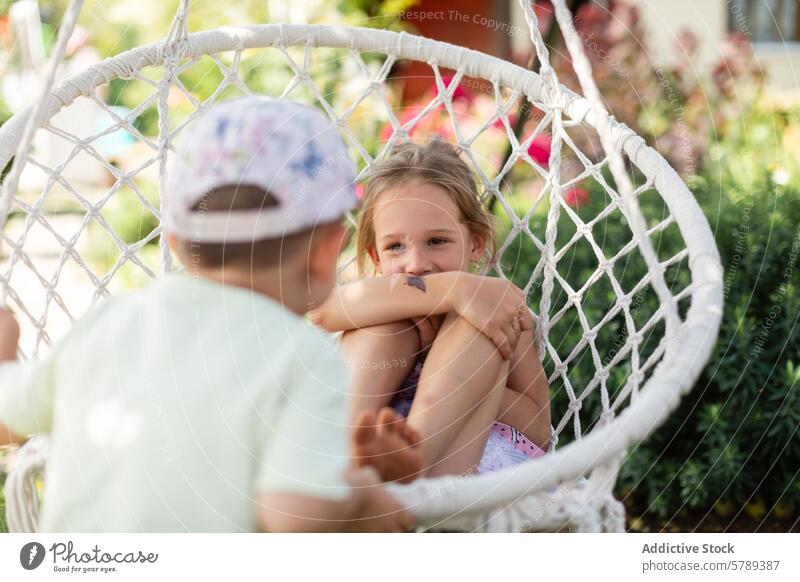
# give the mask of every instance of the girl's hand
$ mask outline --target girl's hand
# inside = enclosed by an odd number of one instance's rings
[[[363,467],[359,469],[350,469],[345,475],[357,500],[357,507],[351,521],[347,525],[351,531],[368,532],[388,532],[401,533],[411,531],[414,525],[414,519],[410,512],[401,504],[385,489],[377,472],[373,467]]]
[[[523,291],[508,281],[494,277],[486,277],[459,272],[459,278],[455,287],[454,310],[493,342],[498,348],[505,359],[511,358],[521,331],[532,329],[534,322],[525,302],[525,295]]]

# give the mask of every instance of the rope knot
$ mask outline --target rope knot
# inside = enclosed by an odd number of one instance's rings
[[[544,82],[542,89],[542,102],[547,108],[561,111],[567,106],[567,98],[565,94],[557,83]]]

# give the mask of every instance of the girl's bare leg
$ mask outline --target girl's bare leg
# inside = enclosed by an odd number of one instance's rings
[[[428,354],[408,419],[408,425],[417,430],[421,436],[420,448],[423,456],[423,474],[428,477],[463,473],[478,465],[492,424],[497,418],[508,372],[508,362],[504,361],[492,342],[467,322],[455,314],[448,314]]]
[[[349,398],[349,417],[352,425],[360,414],[366,410],[376,413],[390,402],[391,398],[411,371],[416,363],[420,345],[418,333],[410,321],[402,321],[345,332],[342,339],[342,346],[351,378],[351,392]]]

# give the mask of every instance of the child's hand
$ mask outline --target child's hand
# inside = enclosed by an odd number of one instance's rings
[[[0,307],[0,361],[14,360],[16,357],[20,333],[20,328],[14,316],[9,309]]]
[[[364,467],[359,469],[351,469],[345,476],[353,489],[359,501],[357,511],[352,522],[348,524],[351,531],[370,532],[393,532],[397,533],[408,532],[413,528],[414,520],[409,511],[392,496],[388,492],[384,487],[376,471],[371,467]]]
[[[507,359],[511,357],[521,331],[533,329],[533,319],[526,305],[524,291],[504,279],[460,273],[455,295],[454,306],[456,312],[487,337],[497,346],[503,357]]]

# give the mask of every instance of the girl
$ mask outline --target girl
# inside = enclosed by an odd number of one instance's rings
[[[357,426],[374,417],[362,415],[364,410],[375,413],[389,403],[419,434],[424,476],[490,471],[543,455],[550,441],[549,389],[533,340],[532,322],[522,292],[503,280],[468,274],[469,269],[494,255],[492,221],[482,206],[473,174],[451,145],[436,139],[425,146],[408,142],[395,147],[387,158],[375,165],[366,182],[357,235],[357,261],[362,276],[369,261],[383,278],[390,278],[389,285],[376,286],[364,280],[339,287],[311,318],[331,331],[344,330],[342,344],[352,376],[351,418]]]

